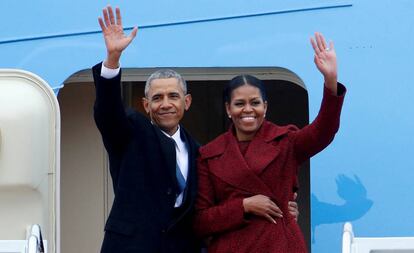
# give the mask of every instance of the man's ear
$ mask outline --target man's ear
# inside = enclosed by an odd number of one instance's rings
[[[149,106],[149,102],[147,98],[145,97],[143,97],[142,100],[142,104],[147,114],[149,114],[150,111]]]
[[[187,96],[186,94],[184,99],[185,107],[186,112],[190,107],[192,102],[192,98],[191,94],[187,94]]]

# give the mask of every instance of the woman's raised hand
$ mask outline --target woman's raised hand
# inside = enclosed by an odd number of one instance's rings
[[[243,205],[245,213],[253,214],[254,215],[261,216],[265,218],[269,221],[276,224],[276,218],[283,218],[283,214],[279,207],[268,197],[264,195],[256,195],[251,197],[243,199]]]
[[[117,6],[116,11],[116,16],[114,16],[113,10],[111,6],[108,6],[103,9],[103,20],[101,16],[97,19],[102,30],[104,38],[107,51],[107,58],[105,62],[105,66],[112,68],[117,68],[119,65],[119,60],[121,55],[123,51],[131,42],[135,37],[139,28],[135,27],[127,37],[124,33],[122,25],[122,20],[120,10]]]
[[[323,74],[325,81],[325,86],[332,91],[333,94],[336,94],[337,90],[337,64],[336,55],[333,42],[331,41],[328,46],[322,34],[317,32],[315,34],[315,38],[311,38],[311,43],[315,53],[314,60],[315,64],[320,72]]]

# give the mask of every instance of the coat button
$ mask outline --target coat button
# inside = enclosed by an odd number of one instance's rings
[[[169,187],[166,192],[168,194],[166,195],[171,195],[172,193],[173,192],[171,187]]]

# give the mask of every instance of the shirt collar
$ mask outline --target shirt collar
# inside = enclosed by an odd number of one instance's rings
[[[178,125],[177,131],[172,135],[170,135],[164,131],[162,130],[161,130],[163,134],[164,134],[168,137],[174,140],[175,145],[178,149],[179,152],[183,150],[184,144],[185,146],[183,139],[182,140],[181,135],[180,126]]]

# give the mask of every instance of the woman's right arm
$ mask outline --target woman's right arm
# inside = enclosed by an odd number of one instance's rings
[[[201,237],[206,237],[218,233],[236,229],[248,224],[247,216],[254,215],[262,217],[272,223],[277,223],[277,218],[282,218],[283,214],[279,207],[268,197],[264,195],[256,195],[244,198],[243,197],[230,199],[218,204],[217,203],[216,191],[221,189],[216,189],[213,184],[206,160],[198,160],[198,174],[199,184],[198,195],[196,203],[196,213],[194,223],[194,227],[197,234]]]
[[[198,183],[199,181],[198,196],[196,202],[196,212],[194,220],[194,228],[197,234],[201,237],[207,237],[217,233],[235,229],[236,229],[248,223],[244,216],[243,198],[237,198],[231,199],[217,205],[216,196],[216,190],[211,179],[206,160],[199,159],[197,168],[198,172]]]

